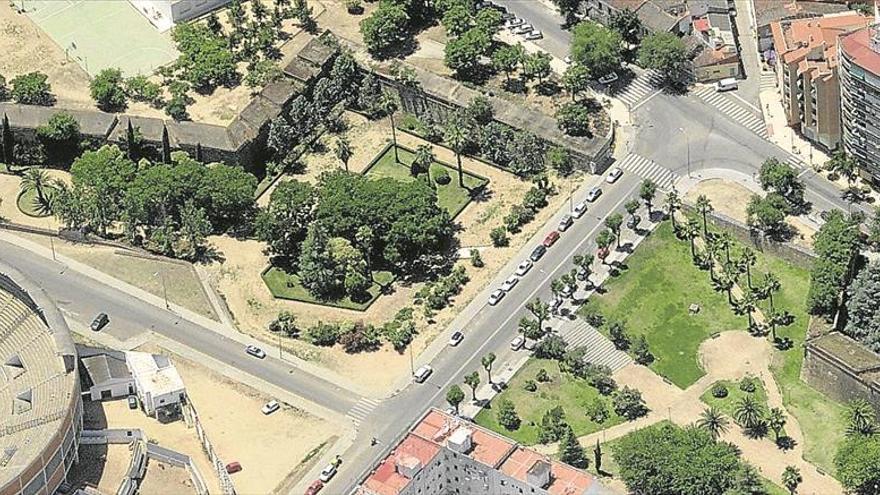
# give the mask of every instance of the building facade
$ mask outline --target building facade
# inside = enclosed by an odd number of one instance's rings
[[[843,150],[859,163],[861,176],[875,183],[880,182],[880,24],[842,36],[839,45],[840,69],[840,82]]]
[[[166,31],[178,23],[187,21],[201,16],[229,4],[232,0],[128,0],[131,4],[153,24],[159,31]]]

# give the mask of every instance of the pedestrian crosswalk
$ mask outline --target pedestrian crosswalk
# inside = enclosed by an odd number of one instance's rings
[[[762,118],[757,116],[751,111],[746,109],[731,98],[723,94],[716,91],[713,86],[705,86],[696,90],[694,94],[706,103],[764,139],[768,138],[766,126]]]
[[[644,178],[652,180],[662,190],[670,190],[678,178],[677,174],[649,159],[634,153],[631,153],[615,165],[623,170],[631,172]]]
[[[365,420],[379,404],[380,401],[366,398],[362,398],[345,414],[353,423],[356,428],[360,425],[360,423]]]
[[[612,371],[617,371],[632,362],[632,358],[625,353],[616,349],[612,342],[605,337],[598,330],[581,320],[570,324],[563,325],[558,332],[566,341],[570,348],[582,347],[586,348],[585,361],[593,364],[608,366]]]
[[[771,71],[762,71],[760,75],[760,82],[759,86],[760,90],[775,89],[776,85],[776,74]]]
[[[654,71],[647,71],[635,78],[622,90],[614,94],[613,96],[623,101],[628,107],[632,108],[645,100],[659,89],[662,83],[662,75]]]
[[[807,164],[797,157],[789,154],[786,159],[785,162],[790,165],[794,168],[799,170],[808,168]]]

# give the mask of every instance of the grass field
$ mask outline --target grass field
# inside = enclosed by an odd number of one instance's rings
[[[43,218],[52,215],[47,205],[41,204],[37,197],[37,193],[35,189],[28,189],[21,192],[16,199],[18,209],[23,213],[28,216],[36,218]],[[43,194],[48,198],[50,198],[59,191],[52,187],[43,187]]]
[[[432,178],[436,177],[441,171],[446,171],[452,180],[446,185],[436,184],[438,205],[449,213],[453,218],[464,209],[471,200],[471,190],[487,184],[488,180],[464,171],[464,188],[459,186],[457,168],[434,161],[429,169]],[[415,156],[414,152],[398,146],[398,155],[400,162],[395,161],[394,146],[387,148],[381,156],[366,172],[367,177],[374,179],[389,177],[406,183],[417,179],[410,174],[410,166]]]
[[[746,396],[752,396],[763,408],[766,413],[769,409],[767,403],[767,394],[760,380],[755,379],[754,382],[756,387],[755,391],[751,393],[741,390],[738,382],[723,380],[716,382],[701,395],[700,399],[708,405],[714,407],[727,416],[732,422],[737,404]],[[728,391],[728,395],[723,398],[717,398],[712,395],[712,389],[718,384],[725,386]]]
[[[670,222],[661,224],[637,249],[627,260],[628,269],[605,283],[606,293],[593,295],[580,311],[597,310],[609,321],[615,320],[624,321],[631,340],[641,334],[645,335],[655,359],[650,367],[679,387],[686,388],[704,375],[696,357],[700,344],[714,333],[728,330],[745,329],[747,325],[746,318],[734,315],[729,306],[726,295],[713,290],[708,273],[700,270],[692,263],[689,244],[675,239]],[[688,314],[690,304],[700,305],[700,312],[695,315]],[[599,329],[607,334],[607,323]]]
[[[578,436],[586,435],[623,422],[623,418],[614,414],[610,399],[601,395],[584,381],[560,372],[558,365],[555,361],[533,358],[528,361],[510,381],[507,389],[493,399],[493,405],[504,399],[510,400],[522,421],[520,428],[512,432],[497,423],[495,410],[490,408],[483,409],[475,419],[476,423],[517,441],[525,445],[533,445],[537,443],[540,421],[545,412],[558,405],[563,407],[566,415],[566,420]],[[611,417],[602,424],[597,424],[585,415],[586,405],[597,398],[606,402]],[[523,387],[526,380],[534,380],[537,373],[543,367],[552,381],[544,383],[537,383],[538,389],[534,392],[528,392]]]
[[[382,287],[393,282],[393,275],[386,271],[377,271],[372,274],[375,282],[368,291],[370,298],[365,301],[354,301],[347,297],[335,300],[322,300],[317,298],[301,285],[298,275],[288,273],[277,267],[272,267],[263,273],[262,278],[275,298],[294,300],[309,303],[360,311],[366,310],[381,294]]]

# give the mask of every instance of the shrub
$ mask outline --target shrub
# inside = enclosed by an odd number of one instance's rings
[[[147,77],[142,75],[138,75],[127,79],[125,82],[125,90],[129,97],[134,101],[147,103],[153,106],[159,106],[161,102],[162,91],[160,86],[156,83],[149,81]]]
[[[393,319],[383,325],[382,332],[386,338],[398,352],[402,352],[412,341],[417,332],[413,319],[413,311],[411,307],[400,309]]]
[[[636,389],[624,386],[624,388],[617,392],[613,398],[614,409],[617,414],[631,421],[643,416],[647,414],[648,410],[640,392]]]
[[[70,113],[60,112],[53,115],[46,124],[38,127],[36,133],[40,142],[44,145],[47,157],[52,162],[58,164],[66,164],[73,160],[78,153],[80,140],[80,128],[78,123]]]
[[[330,347],[336,344],[339,338],[340,329],[338,325],[320,322],[306,330],[306,337],[308,341],[314,345]]]
[[[47,83],[48,75],[38,72],[32,72],[15,77],[11,82],[12,88],[11,93],[13,100],[19,103],[25,104],[49,106],[53,104],[55,99],[51,92],[51,86]]]
[[[536,374],[536,380],[541,383],[549,382],[550,378],[545,368],[540,368]]]
[[[524,390],[528,391],[529,392],[534,392],[537,390],[537,386],[534,380],[529,379],[524,382],[524,387],[523,385]]]
[[[586,405],[585,412],[586,416],[590,418],[591,421],[600,424],[604,423],[610,416],[610,411],[606,402],[600,398],[596,397]]]
[[[451,182],[451,178],[449,174],[445,169],[441,169],[439,172],[434,175],[434,181],[438,184],[442,185],[446,185]]]
[[[351,354],[371,350],[376,350],[380,345],[379,332],[373,325],[366,325],[362,322],[356,322],[351,328],[341,334],[339,338],[340,343],[346,352]]]
[[[3,101],[7,99],[9,95],[8,94],[7,82],[5,78],[1,74],[0,77],[0,101]]]
[[[494,247],[503,247],[509,245],[509,239],[507,235],[507,230],[503,227],[495,227],[490,232],[490,236],[492,243]]]
[[[590,308],[585,311],[582,315],[583,319],[590,325],[596,328],[600,327],[605,323],[605,319],[603,315],[596,309]]]
[[[757,388],[755,381],[753,377],[746,376],[741,379],[739,383],[739,387],[741,391],[749,393],[754,393]]]
[[[107,68],[100,71],[90,84],[90,90],[91,96],[96,102],[98,107],[102,110],[110,112],[124,109],[126,105],[126,95],[123,89],[123,77],[121,71],[117,68]]]
[[[470,257],[472,266],[476,268],[480,268],[484,266],[484,263],[481,257],[480,251],[477,249],[470,249]]]
[[[268,327],[269,331],[276,333],[282,333],[290,337],[299,337],[300,330],[296,324],[296,319],[295,315],[286,310],[278,313],[276,319],[271,322]]]
[[[722,384],[718,383],[712,387],[711,393],[713,397],[718,398],[724,398],[728,396],[728,390],[726,386]]]
[[[581,104],[573,102],[569,102],[562,106],[556,114],[557,123],[560,130],[569,135],[574,136],[584,136],[589,134],[590,114],[589,110]]]

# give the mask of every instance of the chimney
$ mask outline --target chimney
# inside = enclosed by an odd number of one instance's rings
[[[551,465],[547,460],[541,459],[535,462],[528,470],[526,474],[526,480],[529,485],[543,489],[549,485],[551,480]]]
[[[453,451],[462,454],[467,454],[472,449],[473,445],[472,437],[473,432],[470,428],[460,427],[450,435],[447,441],[447,447]]]

